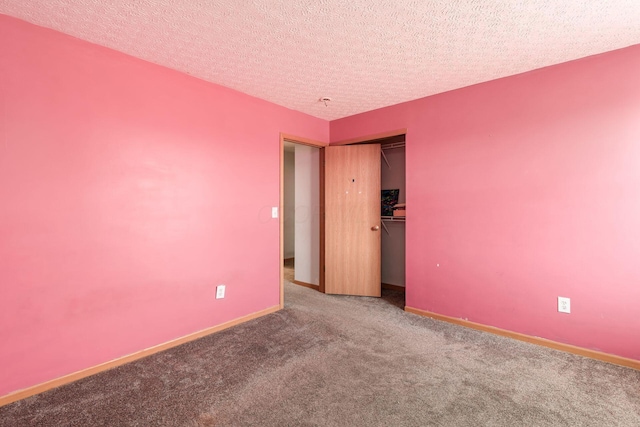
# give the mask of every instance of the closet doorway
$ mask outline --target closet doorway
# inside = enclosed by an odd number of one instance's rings
[[[379,233],[379,261],[377,266],[379,277],[377,285],[377,295],[394,305],[404,309],[405,299],[405,251],[407,195],[406,190],[406,130],[401,130],[380,135],[376,135],[335,144],[349,146],[378,146],[379,188],[376,210],[378,215]],[[327,263],[326,286],[329,290],[329,267]],[[328,169],[326,175],[326,182],[330,181]],[[351,214],[347,214],[345,221],[349,221]],[[329,220],[327,213],[327,229]],[[326,248],[329,250],[329,241]]]
[[[280,306],[284,307],[284,282],[285,274],[289,281],[325,292],[325,222],[321,220],[325,212],[325,178],[324,174],[325,144],[282,134],[281,138],[280,177]],[[397,190],[398,198],[395,204],[404,205],[385,215],[378,198],[379,219],[374,221],[379,225],[380,241],[380,258],[375,268],[379,269],[379,287],[382,297],[400,308],[404,308],[405,272],[405,231],[406,209],[405,160],[405,141],[406,129],[337,143],[333,145],[380,144],[380,189],[385,190]],[[310,165],[312,169],[317,168],[317,184],[305,191],[296,192],[297,176],[304,174],[309,176],[309,171],[296,171],[296,167]],[[296,237],[296,224],[309,221],[309,231]],[[295,199],[300,192],[311,198],[304,201]],[[303,161],[296,162],[296,150]],[[302,180],[300,186],[312,180],[307,179]]]

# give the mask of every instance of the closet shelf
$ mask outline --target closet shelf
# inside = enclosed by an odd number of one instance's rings
[[[381,219],[382,221],[399,222],[405,222],[406,217],[402,216],[382,216]]]
[[[380,149],[385,150],[399,148],[405,147],[405,142],[395,142],[394,143],[390,143],[382,144]]]
[[[389,234],[389,230],[385,224],[385,222],[392,222],[405,223],[405,218],[407,217],[389,216],[381,216],[381,224],[387,233],[388,234]]]
[[[401,148],[405,147],[405,142],[395,142],[393,143],[382,144],[381,147],[381,154],[387,166],[387,167],[391,168],[388,160],[384,152],[384,150],[392,149],[397,148]]]

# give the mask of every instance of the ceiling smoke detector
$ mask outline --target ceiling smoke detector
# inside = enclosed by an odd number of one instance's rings
[[[319,101],[324,103],[325,107],[328,106],[328,102],[332,101],[330,97],[323,97],[319,99]]]

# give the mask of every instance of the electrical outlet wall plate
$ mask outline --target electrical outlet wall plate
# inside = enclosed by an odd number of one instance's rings
[[[566,297],[560,297],[559,295],[558,300],[558,312],[565,313],[570,313],[570,298]]]
[[[221,285],[223,284],[216,286],[216,299],[223,299],[225,296],[225,285]]]

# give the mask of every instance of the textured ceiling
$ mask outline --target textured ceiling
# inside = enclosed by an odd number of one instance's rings
[[[208,80],[275,103],[325,119],[334,119],[529,70],[640,43],[640,0],[265,0],[0,0],[0,12]],[[325,96],[333,98],[326,107],[319,99]]]

